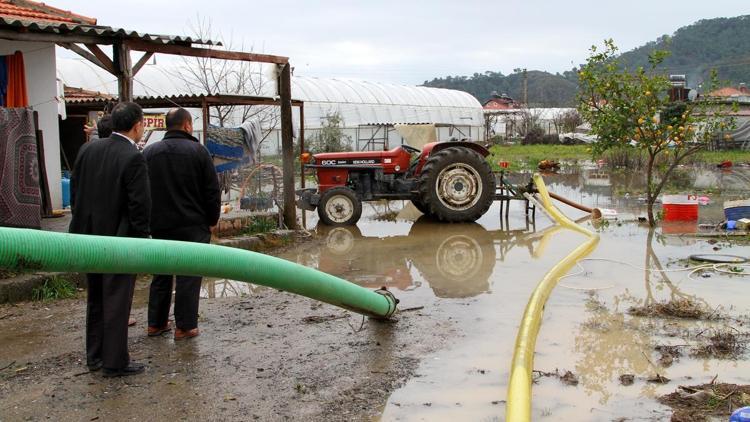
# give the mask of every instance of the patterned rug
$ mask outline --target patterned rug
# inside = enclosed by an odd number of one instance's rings
[[[41,201],[36,139],[33,123],[33,113],[30,109],[20,108],[0,108],[0,226],[35,228],[41,228]]]

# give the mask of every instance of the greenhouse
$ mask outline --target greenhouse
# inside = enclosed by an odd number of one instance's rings
[[[308,77],[292,77],[292,95],[294,99],[304,102],[304,123],[306,140],[313,140],[322,127],[330,124],[332,115],[339,119],[344,142],[353,150],[372,150],[389,149],[404,142],[411,132],[410,127],[419,126],[424,130],[434,126],[434,140],[465,139],[482,140],[484,119],[482,106],[472,95],[461,91],[342,79],[327,79]],[[115,94],[117,90],[116,82],[109,74],[85,61],[74,59],[59,59],[57,66],[59,79],[67,86]],[[165,96],[192,93],[183,83],[173,76],[174,70],[164,65],[145,65],[135,78],[134,89],[135,96]],[[280,151],[280,134],[278,128],[278,119],[271,116],[260,122],[268,134],[261,146],[263,154],[274,155]],[[275,89],[273,70],[264,69],[258,95],[272,95]],[[202,127],[199,110],[194,110],[196,131]],[[239,126],[242,119],[235,116],[224,124]],[[295,108],[294,115],[296,137],[300,114]]]
[[[306,137],[314,136],[317,129],[325,125],[329,116],[337,114],[341,119],[345,134],[351,141],[351,149],[386,149],[402,142],[404,131],[398,128],[403,125],[435,125],[436,140],[461,139],[478,139],[483,136],[483,112],[480,103],[468,93],[454,90],[348,80],[295,77],[292,82],[293,97],[304,101]]]

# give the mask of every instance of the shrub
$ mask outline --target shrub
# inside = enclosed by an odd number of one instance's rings
[[[77,291],[77,287],[74,283],[63,277],[55,276],[45,281],[43,285],[33,289],[32,296],[33,300],[40,301],[46,301],[71,298],[76,296]]]

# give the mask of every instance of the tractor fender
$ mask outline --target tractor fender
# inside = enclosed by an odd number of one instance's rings
[[[475,151],[483,157],[487,157],[490,153],[489,150],[482,145],[477,143],[462,141],[448,141],[444,142],[436,142],[425,144],[420,155],[419,162],[415,170],[415,174],[419,175],[429,156],[446,148],[455,147],[467,148]]]
[[[472,149],[480,154],[484,157],[488,156],[490,154],[489,150],[482,145],[474,142],[460,141],[448,141],[444,142],[439,142],[426,144],[423,149],[422,154],[426,157],[443,149],[453,147],[460,147]],[[425,152],[427,153],[425,156]]]

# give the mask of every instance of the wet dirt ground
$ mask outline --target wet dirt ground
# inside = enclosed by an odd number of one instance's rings
[[[512,203],[508,219],[501,218],[498,203],[476,223],[447,225],[427,221],[407,202],[366,204],[362,220],[355,228],[318,228],[314,213],[306,216],[312,237],[273,254],[336,275],[372,289],[387,285],[400,300],[403,311],[393,323],[364,320],[357,315],[275,290],[223,280],[206,280],[201,305],[201,337],[187,342],[145,337],[146,282],[141,282],[134,305],[138,326],[130,330],[132,359],[149,364],[145,375],[111,381],[87,372],[83,360],[84,300],[0,306],[0,420],[102,420],[127,419],[234,420],[504,420],[508,376],[518,324],[533,288],[553,265],[585,240],[580,234],[552,228],[551,222],[538,212],[535,226],[526,224],[522,202]],[[672,411],[656,399],[680,386],[709,383],[715,376],[722,383],[750,384],[750,362],[746,352],[731,358],[693,357],[690,350],[699,345],[703,331],[726,329],[748,332],[748,277],[711,271],[689,274],[685,258],[694,253],[721,253],[750,256],[750,245],[737,241],[702,239],[676,233],[698,231],[698,224],[669,225],[651,232],[635,219],[646,211],[636,195],[612,197],[618,181],[583,172],[545,177],[552,191],[584,204],[617,209],[621,219],[597,226],[585,219],[581,224],[599,233],[602,239],[592,254],[556,287],[547,305],[536,348],[535,369],[541,372],[533,388],[532,419],[589,421],[668,420]],[[635,316],[628,313],[630,307],[684,298],[703,304],[722,317],[704,320]],[[721,221],[721,198],[744,196],[742,177],[723,174],[700,176],[726,188],[701,210],[702,223]],[[667,365],[655,347],[670,345],[684,351]],[[571,386],[554,377],[541,374],[571,371],[579,381]],[[559,208],[575,220],[585,214],[565,205]],[[670,380],[663,384],[648,381],[658,375]],[[622,375],[632,375],[632,384],[622,385]],[[668,270],[664,272],[643,271],[644,267]]]

